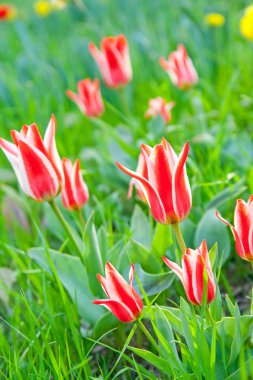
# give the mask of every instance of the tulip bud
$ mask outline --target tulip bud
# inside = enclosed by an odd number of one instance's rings
[[[170,102],[168,103],[165,98],[160,97],[156,97],[149,100],[149,107],[147,111],[145,113],[145,118],[153,117],[159,115],[163,118],[166,123],[170,122],[172,117],[171,114],[171,109],[175,106],[175,102]]]
[[[64,207],[70,210],[77,210],[81,208],[88,201],[89,197],[88,189],[82,178],[80,168],[80,163],[77,159],[73,166],[70,160],[64,157],[62,161],[64,177],[65,181],[63,189],[61,194],[62,198],[62,202]]]
[[[108,309],[122,322],[126,323],[133,322],[141,313],[143,308],[143,304],[141,299],[134,289],[132,285],[134,273],[134,266],[132,263],[130,268],[129,277],[129,285],[125,280],[113,266],[111,263],[107,262],[105,269],[105,278],[98,274],[97,277],[101,284],[104,290],[108,297],[108,299],[96,300],[93,301],[94,304],[101,305],[105,306]]]
[[[108,87],[115,88],[126,85],[132,78],[132,70],[128,46],[127,40],[124,35],[120,35],[116,37],[107,37],[102,39],[101,44],[101,50],[98,49],[93,43],[89,44],[89,49],[91,54],[97,63],[105,83]]]
[[[198,79],[198,75],[193,65],[192,61],[189,57],[187,53],[186,49],[183,44],[179,44],[176,51],[173,51],[169,56],[168,60],[167,62],[163,56],[160,60],[160,64],[168,74],[173,84],[177,87],[184,90],[187,89],[197,83]]]
[[[92,83],[91,79],[87,78],[87,79],[79,81],[77,86],[78,94],[76,94],[70,90],[66,91],[67,96],[78,105],[82,113],[88,117],[99,117],[103,113],[104,109],[103,101],[102,100],[100,91],[99,80],[95,79]]]
[[[178,158],[168,142],[163,138],[161,143],[152,148],[144,143],[141,147],[147,169],[147,176],[131,170],[118,163],[115,164],[125,173],[135,179],[141,188],[156,221],[163,224],[171,224],[178,223],[186,218],[191,208],[191,192],[185,166],[185,162],[188,154],[189,148],[188,141],[185,145],[181,153]]]
[[[24,125],[20,132],[12,129],[11,134],[14,144],[0,138],[0,146],[11,164],[13,168],[23,191],[29,196],[35,200],[41,202],[46,200],[48,201],[56,197],[61,190],[63,181],[62,176],[62,170],[61,163],[55,142],[56,122],[54,116],[52,116],[48,125],[43,141],[36,124],[28,125]]]
[[[223,218],[220,215],[217,210],[216,216],[224,223],[230,227],[234,237],[236,245],[236,250],[239,256],[243,259],[247,261],[253,261],[253,195],[251,195],[247,203],[241,199],[238,199],[234,213],[234,226],[233,226]]]
[[[163,260],[167,266],[171,268],[180,279],[184,287],[187,296],[190,302],[195,305],[201,305],[203,301],[203,296],[205,287],[205,273],[206,271],[207,285],[207,303],[211,303],[214,299],[216,290],[215,281],[210,262],[209,257],[206,241],[205,240],[201,243],[200,247],[195,250],[187,248],[182,258],[182,269],[175,263],[171,261],[167,258],[163,256]]]

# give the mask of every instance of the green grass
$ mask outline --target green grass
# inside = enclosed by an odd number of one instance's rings
[[[236,197],[241,197],[246,200],[253,191],[253,128],[253,57],[252,42],[246,40],[240,35],[239,22],[247,1],[217,1],[212,4],[207,0],[109,1],[85,1],[82,10],[71,3],[66,10],[41,18],[34,14],[32,1],[15,1],[21,12],[16,22],[0,22],[0,136],[9,139],[9,131],[36,121],[43,132],[52,113],[56,115],[58,127],[56,140],[60,155],[74,159],[80,157],[91,198],[84,211],[85,219],[95,210],[95,223],[104,257],[119,257],[123,250],[119,243],[127,243],[132,233],[130,223],[136,200],[126,201],[129,179],[120,172],[114,164],[116,160],[135,170],[140,143],[156,144],[164,134],[178,154],[186,140],[190,141],[191,150],[187,168],[193,195],[193,206],[189,216],[190,224],[184,227],[189,244],[196,245],[196,231],[204,214],[209,210],[211,201],[227,219],[232,220]],[[118,357],[124,342],[124,327],[117,330],[118,337],[113,337],[114,332],[106,334],[103,342],[118,352],[105,348],[92,348],[93,330],[83,318],[79,318],[78,302],[73,302],[62,284],[54,265],[50,261],[51,275],[28,256],[27,249],[31,247],[46,246],[72,254],[73,250],[66,240],[66,236],[47,206],[28,200],[18,188],[16,179],[6,158],[0,153],[1,208],[0,221],[1,251],[0,266],[11,269],[17,280],[8,288],[6,279],[1,280],[5,298],[1,297],[0,377],[4,379],[63,379],[106,378]],[[101,80],[102,94],[106,104],[106,111],[100,123],[86,119],[65,94],[66,89],[76,90],[76,81],[86,77],[101,77],[87,47],[90,40],[98,44],[102,37],[123,33],[128,37],[134,77],[124,92],[131,112],[127,114],[119,93],[105,87]],[[166,56],[181,42],[185,44],[199,74],[200,83],[186,93],[173,87],[167,75],[158,64],[160,56]],[[251,266],[237,257],[230,232],[226,231],[230,244],[221,280],[222,300],[227,292],[232,294],[239,284],[252,283]],[[114,373],[115,378],[126,379],[160,376],[154,368],[127,351],[120,361]],[[165,129],[160,119],[146,121],[143,116],[149,99],[157,95],[177,102],[172,112],[173,122]],[[227,23],[221,28],[211,28],[204,24],[204,14],[215,11],[224,14]],[[159,297],[164,302],[171,294],[178,304],[178,292],[184,294],[178,283]],[[76,228],[77,216],[63,212],[72,227]],[[241,363],[250,355],[246,343],[239,358]],[[145,252],[134,253],[143,265]],[[185,348],[185,344],[176,334],[177,347]],[[125,258],[120,265],[128,263],[128,251],[124,249]],[[102,244],[102,225],[108,244]],[[185,366],[190,364],[189,358],[186,353],[183,359]],[[214,369],[204,368],[202,373],[211,373]],[[138,344],[138,335],[129,345]],[[248,287],[244,298],[251,297]],[[249,298],[244,311],[249,312]],[[195,343],[204,333],[201,329]],[[149,211],[140,204],[145,214]],[[224,247],[219,245],[219,256]],[[210,240],[217,238],[210,233]],[[153,232],[156,225],[151,221]]]

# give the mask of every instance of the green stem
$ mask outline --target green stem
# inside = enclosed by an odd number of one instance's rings
[[[184,254],[186,249],[185,241],[184,240],[180,227],[179,223],[174,223],[176,224],[171,224],[172,227],[176,237],[178,244],[180,248],[181,253]]]
[[[126,95],[125,89],[124,87],[120,87],[118,90],[119,95],[121,102],[122,105],[126,115],[129,116],[130,114],[130,110]]]
[[[60,210],[54,201],[55,200],[51,200],[50,202],[49,200],[49,205],[50,205],[53,211],[57,217],[62,226],[66,232],[71,242],[76,249],[78,253],[81,260],[83,260],[83,255],[81,250],[74,237],[68,224],[65,220]]]
[[[140,319],[138,319],[138,323],[142,331],[152,345],[156,350],[159,354],[160,353],[160,349],[158,345],[155,340],[146,328],[144,324],[142,323]]]
[[[78,210],[78,214],[80,221],[80,222],[84,231],[85,228],[85,223],[86,225],[85,220],[83,214],[82,209],[80,209]]]

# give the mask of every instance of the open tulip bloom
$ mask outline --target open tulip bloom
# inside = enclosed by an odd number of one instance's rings
[[[149,100],[149,107],[147,111],[145,113],[145,118],[153,117],[159,115],[163,118],[166,123],[170,122],[172,117],[171,114],[171,109],[175,106],[175,102],[174,101],[170,102],[167,102],[167,100],[161,97],[157,97]]]
[[[64,207],[70,210],[77,210],[81,208],[89,199],[89,194],[87,186],[83,180],[80,169],[80,163],[77,159],[73,166],[70,159],[63,158],[62,163],[63,167],[64,179],[64,186],[61,194],[62,198],[62,202]]]
[[[168,142],[163,137],[161,144],[157,144],[153,148],[147,145],[143,144],[141,148],[147,167],[147,177],[131,170],[118,163],[115,164],[125,173],[133,178],[137,181],[143,192],[151,210],[153,216],[156,221],[163,224],[174,224],[179,222],[186,218],[191,208],[191,192],[188,177],[186,172],[185,163],[189,149],[189,144],[187,141],[181,153],[178,157]]]
[[[173,51],[169,56],[167,61],[163,56],[160,60],[160,64],[168,74],[173,84],[177,87],[181,89],[187,89],[192,86],[198,82],[198,75],[193,65],[192,61],[188,55],[185,47],[183,44],[179,44],[176,51]]]
[[[142,201],[146,203],[146,198],[139,181],[134,178],[132,178],[129,185],[128,195],[128,199],[132,198],[133,186],[135,186],[137,193],[138,198]],[[137,167],[136,169],[136,173],[147,179],[148,177],[148,171],[146,163],[146,161],[142,152],[139,154]]]
[[[104,109],[103,101],[101,97],[99,81],[97,78],[93,81],[88,78],[78,82],[77,87],[78,93],[76,94],[70,90],[67,90],[66,93],[69,98],[76,103],[82,112],[88,117],[99,117],[103,113]]]
[[[127,39],[124,35],[120,35],[116,37],[107,37],[102,39],[101,44],[101,51],[92,43],[89,44],[89,49],[91,54],[97,63],[105,83],[108,87],[115,88],[123,86],[127,84],[132,78],[132,70]]]
[[[125,323],[132,322],[139,316],[143,308],[143,304],[141,299],[134,289],[132,285],[134,274],[134,266],[135,265],[131,264],[129,275],[129,285],[125,280],[113,266],[111,263],[107,262],[105,269],[105,278],[98,274],[97,277],[101,284],[104,290],[108,297],[108,299],[94,300],[93,303],[98,305],[102,305],[111,311],[120,321]]]
[[[182,269],[175,263],[163,256],[163,260],[167,266],[171,268],[180,279],[184,287],[187,296],[190,302],[195,305],[201,305],[203,301],[204,287],[204,282],[205,280],[204,273],[206,270],[207,278],[207,302],[209,303],[214,300],[216,288],[215,283],[214,277],[211,266],[207,246],[205,239],[201,244],[200,247],[195,250],[186,247],[185,253],[182,258]]]
[[[216,212],[216,216],[224,223],[230,227],[234,237],[236,245],[236,250],[238,254],[242,259],[253,262],[253,195],[251,195],[247,203],[243,199],[238,199],[237,202],[234,213],[234,227],[229,222],[222,218],[218,211]]]
[[[39,202],[52,199],[61,191],[62,185],[62,167],[60,158],[56,146],[55,140],[56,124],[55,117],[52,116],[49,123],[43,141],[36,124],[29,125],[24,125],[20,132],[12,130],[11,134],[14,144],[4,139],[0,138],[0,146],[11,164],[13,168],[23,191],[30,197]]]

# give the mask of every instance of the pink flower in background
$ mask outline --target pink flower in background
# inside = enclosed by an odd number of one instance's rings
[[[195,250],[187,248],[182,258],[182,268],[164,256],[163,259],[166,265],[172,269],[180,279],[184,287],[187,296],[190,302],[196,305],[201,305],[203,300],[204,286],[204,274],[206,271],[207,279],[207,302],[209,303],[213,301],[215,297],[216,287],[214,277],[211,266],[206,242],[204,239],[199,248]]]
[[[77,159],[73,166],[70,159],[63,158],[62,163],[65,182],[61,195],[62,197],[62,202],[64,207],[70,210],[77,210],[81,208],[87,202],[89,198],[89,194],[87,186],[83,180],[80,169],[80,163]]]
[[[99,117],[103,113],[104,109],[103,101],[101,96],[99,80],[97,78],[93,81],[88,78],[78,82],[77,86],[78,92],[77,94],[68,89],[66,92],[67,96],[73,101],[77,104],[81,111],[88,117]]]
[[[105,278],[98,274],[97,277],[101,284],[104,290],[108,297],[108,299],[94,300],[93,303],[99,305],[103,305],[113,313],[120,321],[125,323],[132,322],[141,314],[143,308],[143,304],[141,299],[134,289],[132,285],[134,273],[134,266],[132,263],[130,268],[129,277],[129,285],[125,280],[113,266],[111,263],[107,262],[105,269]]]
[[[163,118],[166,123],[170,122],[172,117],[171,114],[171,109],[175,106],[175,102],[174,101],[170,102],[167,102],[167,100],[161,97],[157,97],[149,100],[149,107],[147,111],[145,113],[145,118],[153,117],[159,115]]]
[[[238,199],[237,202],[234,213],[234,226],[233,226],[223,218],[221,216],[217,210],[216,216],[224,223],[230,227],[234,237],[236,245],[236,250],[239,256],[243,259],[249,261],[253,261],[253,195],[251,195],[247,203],[243,199]]]
[[[52,199],[61,191],[63,179],[62,176],[62,167],[60,158],[56,146],[55,140],[56,124],[55,117],[52,116],[49,123],[43,141],[36,124],[29,125],[24,125],[20,132],[12,130],[11,134],[14,144],[0,138],[0,146],[11,164],[13,168],[23,191],[29,196],[39,202]]]
[[[191,208],[191,192],[189,182],[186,171],[185,162],[187,158],[189,149],[189,142],[186,143],[181,153],[178,157],[168,142],[163,137],[161,144],[157,144],[154,148],[144,144],[141,147],[143,155],[144,156],[148,174],[135,172],[116,162],[117,166],[125,173],[137,181],[148,203],[154,218],[158,222],[164,224],[169,224],[178,223],[186,218]]]
[[[133,186],[135,186],[137,193],[138,198],[142,201],[146,203],[146,198],[139,181],[134,178],[132,178],[129,185],[128,198],[129,200],[132,196]],[[146,179],[148,178],[148,171],[145,159],[143,154],[142,152],[139,154],[137,167],[135,172]]]
[[[173,51],[169,56],[168,61],[163,57],[159,60],[162,67],[168,74],[173,84],[177,87],[181,89],[187,89],[189,88],[198,82],[198,75],[193,65],[192,61],[188,55],[185,46],[181,44],[179,44],[176,51]]]
[[[116,37],[107,37],[102,39],[101,44],[101,51],[92,43],[89,44],[89,48],[90,52],[97,63],[105,83],[108,87],[115,88],[126,85],[132,78],[132,70],[127,39],[124,35],[120,35]]]

